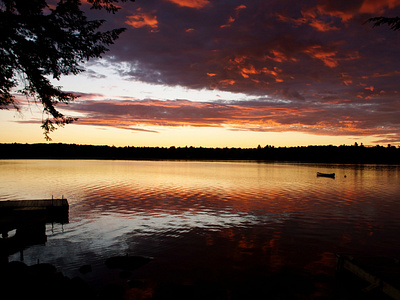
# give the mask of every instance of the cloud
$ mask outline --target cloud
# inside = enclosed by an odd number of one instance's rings
[[[82,115],[77,124],[97,126],[105,126],[131,130],[145,130],[146,126],[175,127],[189,126],[194,127],[223,127],[231,130],[269,132],[283,132],[287,131],[307,133],[316,135],[345,136],[359,136],[374,135],[388,137],[393,144],[397,135],[393,136],[393,131],[400,130],[400,122],[391,102],[386,103],[385,107],[361,102],[357,104],[351,103],[334,107],[330,105],[305,101],[300,102],[259,97],[252,100],[235,101],[227,100],[218,100],[203,102],[195,102],[187,100],[170,100],[164,101],[147,99],[143,100],[81,100],[69,105],[68,110]]]
[[[168,1],[182,7],[186,7],[200,9],[204,7],[210,3],[208,0],[165,0]]]
[[[360,10],[365,0],[355,0],[351,1],[341,0],[319,0],[316,9],[320,15],[324,16],[328,16],[338,18],[343,22],[347,23],[348,22],[360,13]],[[377,3],[379,1],[373,0]]]
[[[281,0],[255,1],[223,0],[219,1],[195,0],[136,1],[133,6],[123,3],[123,7],[112,21],[128,27],[105,58],[125,80],[139,81],[157,85],[176,86],[192,89],[218,90],[245,94],[254,99],[270,99],[266,101],[254,101],[237,103],[212,101],[199,103],[192,101],[170,100],[162,103],[156,100],[118,99],[110,101],[99,98],[94,103],[88,100],[70,107],[87,115],[86,122],[91,118],[110,124],[117,123],[125,127],[133,127],[137,124],[148,124],[164,126],[228,126],[236,130],[300,131],[316,134],[341,135],[393,134],[397,136],[399,129],[396,116],[400,114],[398,84],[400,76],[398,33],[385,28],[372,28],[366,21],[370,17],[383,14],[390,16],[400,15],[400,0],[311,0],[297,1]]]
[[[363,13],[380,14],[384,13],[386,9],[391,9],[397,7],[395,6],[400,6],[400,1],[398,0],[378,0],[380,1],[374,0],[364,0],[360,8],[360,12]]]
[[[310,1],[293,4],[293,15],[297,12],[301,18],[308,18],[308,23],[297,28],[285,24],[279,16],[290,16],[292,12],[278,9],[274,11],[272,6],[264,6],[260,0],[244,5],[238,1],[223,1],[216,3],[211,3],[199,10],[180,12],[178,6],[160,6],[152,17],[156,18],[158,34],[152,38],[146,37],[149,33],[133,30],[124,34],[125,38],[118,49],[112,49],[115,59],[129,62],[132,68],[126,73],[133,79],[157,84],[176,85],[200,89],[217,89],[254,94],[276,94],[280,82],[301,90],[312,84],[315,78],[329,81],[345,72],[349,78],[353,75],[347,68],[349,64],[368,59],[364,52],[367,44],[371,44],[368,35],[368,26],[364,26],[365,32],[358,37],[361,44],[366,40],[366,46],[360,48],[347,38],[353,29],[348,29],[348,35],[344,31],[346,26],[338,19],[323,20],[325,11],[332,12],[336,8],[325,3],[324,10],[310,6]],[[330,25],[323,30],[315,28],[317,18]],[[155,6],[147,6],[143,3],[142,11],[155,11]],[[336,74],[332,74],[332,68],[338,69]],[[300,19],[294,15],[291,19]],[[176,18],[170,19],[173,14]]]
[[[229,16],[229,18],[226,24],[221,25],[220,28],[226,28],[231,26],[235,21],[238,17],[241,10],[246,9],[246,6],[244,5],[240,5],[236,7],[234,11],[234,16]]]
[[[321,60],[325,65],[331,68],[334,68],[338,66],[338,61],[336,57],[337,55],[337,51],[329,49],[324,48],[320,45],[312,45],[303,51],[311,57],[315,59]]]
[[[315,29],[315,30],[323,32],[335,30],[339,30],[340,28],[334,24],[334,20],[330,20],[326,21],[325,14],[317,7],[313,7],[311,8],[307,8],[301,11],[301,17],[297,18],[291,17],[281,13],[276,14],[277,19],[283,22],[291,23],[293,26],[298,27],[304,25],[308,25]]]
[[[128,20],[125,23],[135,28],[150,27],[152,33],[158,31],[158,25],[157,16],[155,15],[156,11],[154,10],[150,12],[144,12],[139,8],[138,8],[136,13],[127,17]]]

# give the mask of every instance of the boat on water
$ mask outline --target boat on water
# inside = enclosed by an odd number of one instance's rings
[[[324,177],[335,178],[335,173],[325,173],[317,172],[317,177]]]

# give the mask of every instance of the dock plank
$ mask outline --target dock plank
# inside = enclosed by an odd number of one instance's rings
[[[69,209],[68,199],[61,198],[63,199],[49,199],[27,200],[20,200],[0,201],[0,232],[6,232],[18,228],[27,224],[39,222],[54,223],[59,223],[64,224],[68,223]]]
[[[42,208],[44,209],[54,207],[68,207],[68,200],[63,198],[64,199],[49,199],[27,200],[18,200],[0,201],[0,210],[3,209],[12,209],[33,208]]]

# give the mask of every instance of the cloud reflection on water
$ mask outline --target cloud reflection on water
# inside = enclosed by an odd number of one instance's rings
[[[277,164],[233,162],[144,161],[30,161],[25,164],[7,166],[0,178],[8,192],[1,195],[3,201],[16,195],[22,198],[54,191],[64,191],[70,203],[70,223],[65,225],[62,233],[53,234],[48,230],[48,240],[45,246],[36,246],[25,250],[25,259],[34,263],[37,259],[54,262],[68,273],[88,262],[99,269],[105,257],[125,254],[153,256],[155,262],[137,271],[136,275],[161,280],[194,281],[207,278],[223,280],[268,274],[291,267],[313,274],[332,274],[335,252],[345,252],[392,255],[400,251],[397,234],[400,230],[399,209],[396,200],[400,194],[398,168],[363,168],[334,165]],[[316,177],[316,168],[322,171],[328,170],[337,173],[336,180]],[[176,275],[169,279],[171,272]]]

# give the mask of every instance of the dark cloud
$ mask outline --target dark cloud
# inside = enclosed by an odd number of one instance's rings
[[[94,118],[120,118],[125,125],[136,123],[176,126],[186,124],[194,126],[220,126],[224,124],[237,125],[250,129],[254,125],[257,130],[297,130],[317,134],[356,135],[397,133],[399,124],[396,117],[399,113],[399,86],[400,64],[398,58],[400,51],[399,34],[383,27],[373,29],[366,21],[369,17],[385,14],[389,16],[399,15],[400,0],[356,0],[352,1],[322,0],[294,1],[290,0],[249,1],[227,0],[147,0],[126,4],[117,15],[108,17],[113,25],[127,26],[127,30],[110,50],[107,60],[118,70],[118,63],[124,63],[124,68],[120,69],[121,75],[132,80],[198,89],[214,89],[255,95],[254,101],[233,103],[214,102],[200,103],[188,101],[168,101],[164,103],[153,100],[125,102],[82,102],[71,107]]]
[[[372,32],[368,25],[363,25],[328,14],[334,12],[351,12],[353,17],[361,7],[360,3],[340,7],[333,1],[321,1],[319,6],[313,1],[254,1],[244,3],[239,1],[215,1],[199,8],[192,8],[185,2],[188,6],[178,6],[176,1],[138,1],[135,9],[125,13],[128,30],[111,51],[115,61],[125,61],[131,63],[130,75],[134,79],[152,83],[161,83],[169,85],[180,85],[192,88],[208,88],[255,94],[274,94],[289,87],[304,88],[316,81],[328,84],[333,88],[340,83],[337,78],[345,72],[350,78],[363,70],[355,72],[354,65],[367,62],[364,76],[371,73],[371,68],[378,70],[389,66],[387,61],[384,66],[381,59],[371,52],[375,48],[380,48],[381,52],[392,52],[380,42],[376,41],[379,37],[377,30]],[[315,26],[326,24],[326,31],[319,31]],[[129,26],[129,20],[138,20],[136,24]],[[390,32],[393,41],[396,33]],[[391,47],[399,49],[397,43]]]

